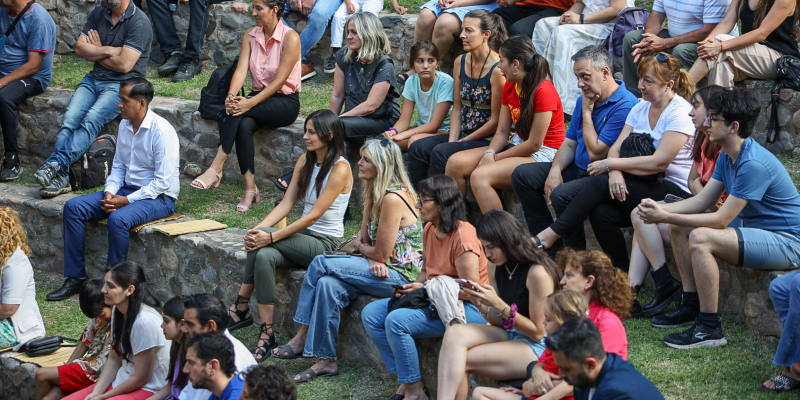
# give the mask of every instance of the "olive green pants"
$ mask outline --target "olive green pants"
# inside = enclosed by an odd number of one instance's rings
[[[243,278],[243,284],[255,284],[256,300],[258,304],[273,305],[275,298],[275,268],[306,268],[314,258],[326,251],[331,251],[335,249],[342,239],[323,235],[306,229],[298,233],[270,245],[248,253]],[[277,228],[259,228],[266,232],[276,232]]]

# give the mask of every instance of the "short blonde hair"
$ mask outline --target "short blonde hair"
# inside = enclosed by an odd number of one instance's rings
[[[6,207],[0,207],[0,273],[1,275],[11,255],[16,251],[17,247],[21,248],[26,255],[30,255],[31,251],[26,242],[27,235],[20,221],[18,214],[10,208]]]
[[[587,316],[588,308],[585,298],[580,294],[574,291],[568,290],[560,290],[549,295],[546,299],[544,307],[544,311],[551,319],[559,324],[559,325],[572,318],[583,317]]]
[[[403,161],[400,147],[393,141],[384,138],[367,140],[360,150],[361,154],[366,155],[377,170],[377,175],[373,181],[365,181],[363,194],[364,202],[364,217],[371,221],[378,221],[380,214],[383,200],[388,188],[401,184],[411,194],[412,205],[418,201],[418,197],[411,183]]]
[[[343,55],[346,62],[350,63],[354,62],[358,59],[366,60],[372,62],[391,51],[389,40],[384,31],[381,23],[377,16],[369,12],[358,12],[351,15],[347,20],[343,34],[346,40],[349,22],[353,21],[357,33],[363,46],[356,52],[345,46]]]

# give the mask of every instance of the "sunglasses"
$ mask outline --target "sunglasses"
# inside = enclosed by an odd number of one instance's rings
[[[660,53],[656,56],[656,59],[660,62],[667,62],[669,61],[669,57],[666,54]]]

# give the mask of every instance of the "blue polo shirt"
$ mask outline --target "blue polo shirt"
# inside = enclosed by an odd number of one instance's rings
[[[610,147],[614,144],[623,129],[627,117],[632,107],[638,103],[636,96],[629,92],[622,81],[614,79],[620,86],[604,103],[595,106],[592,115],[592,120],[600,141]],[[591,161],[583,139],[582,96],[577,99],[571,123],[565,137],[578,142],[574,162],[579,168],[586,170]]]
[[[43,90],[47,88],[52,78],[53,60],[53,53],[56,43],[56,25],[49,13],[39,4],[33,4],[30,10],[22,17],[7,41],[0,55],[0,74],[5,75],[9,74],[28,61],[28,52],[39,52],[45,54],[38,70],[31,78],[39,82]],[[8,9],[0,7],[0,37],[4,34],[14,20],[8,14]]]
[[[243,390],[244,381],[240,378],[238,374],[234,373],[233,377],[222,393],[221,398],[212,393],[208,400],[236,400],[240,397]]]
[[[742,221],[742,227],[757,228],[769,231],[786,232],[800,239],[800,195],[789,174],[781,162],[771,153],[751,138],[747,138],[742,145],[738,158],[734,163],[724,151],[720,152],[712,178],[722,182],[729,195],[749,201],[737,217]]]

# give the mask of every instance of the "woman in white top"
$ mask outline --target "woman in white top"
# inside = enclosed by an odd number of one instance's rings
[[[255,289],[261,323],[261,336],[252,353],[257,361],[262,361],[276,344],[272,330],[275,294],[275,268],[306,268],[316,256],[335,249],[341,241],[344,234],[343,217],[348,206],[353,180],[350,166],[345,157],[344,128],[339,118],[331,110],[319,110],[310,114],[305,121],[306,130],[303,137],[308,151],[298,159],[288,188],[280,204],[273,209],[260,224],[248,231],[245,237],[245,248],[248,253],[242,284],[236,299],[229,311],[229,331],[252,325],[253,320],[249,310],[249,300]],[[302,217],[281,230],[272,227],[287,216],[299,199],[305,203]]]
[[[17,213],[10,208],[0,207],[0,348],[10,347],[14,346],[16,350],[28,341],[45,335],[44,325],[36,299],[35,286],[32,267],[28,257],[31,251],[26,242],[26,233],[20,222]]]
[[[143,269],[132,261],[120,261],[111,265],[105,274],[105,284],[102,290],[106,304],[113,307],[111,323],[111,351],[96,384],[92,385],[65,398],[69,400],[106,400],[110,399],[141,400],[147,399],[159,390],[164,385],[169,367],[169,353],[161,325],[163,321],[160,309],[160,304],[150,289]]]
[[[583,227],[584,220],[588,217],[600,245],[615,266],[626,270],[629,265],[629,257],[625,240],[620,227],[631,226],[630,213],[645,198],[661,200],[668,194],[688,197],[687,179],[692,165],[691,153],[695,132],[695,126],[689,114],[692,107],[686,99],[694,93],[695,85],[687,71],[681,70],[677,58],[665,53],[643,59],[638,67],[639,85],[644,100],[632,108],[619,137],[609,151],[607,159],[598,160],[588,165],[587,172],[593,176],[579,180],[584,185],[565,208],[556,207],[558,218],[552,225],[534,236],[534,240],[544,248],[549,248],[563,235]],[[640,156],[627,155],[623,143],[633,134],[640,134],[638,144],[642,145],[648,139],[656,149],[652,155],[643,155],[641,151],[632,151]]]

